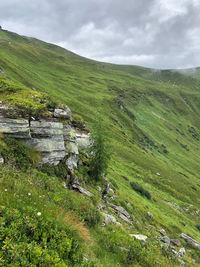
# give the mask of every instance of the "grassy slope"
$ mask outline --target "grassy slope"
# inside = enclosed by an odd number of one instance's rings
[[[143,227],[139,230],[144,231],[144,226],[149,224],[149,220],[144,215],[144,211],[151,211],[155,218],[154,223],[157,228],[162,227],[167,228],[169,237],[175,237],[182,232],[186,232],[200,241],[200,235],[195,226],[200,218],[191,211],[183,211],[188,205],[195,205],[190,209],[194,211],[200,209],[199,193],[200,189],[200,161],[199,156],[200,124],[199,120],[200,112],[200,92],[198,88],[199,83],[196,77],[186,76],[181,73],[169,71],[156,72],[148,69],[132,66],[120,66],[92,61],[78,56],[58,47],[30,38],[26,38],[4,31],[0,31],[0,68],[3,68],[12,80],[48,93],[56,99],[69,105],[73,112],[82,115],[88,124],[92,125],[95,121],[97,112],[102,114],[108,133],[113,152],[113,156],[110,166],[108,177],[114,179],[119,187],[120,198],[134,204],[134,215]],[[153,200],[149,201],[134,192],[130,187],[129,182],[125,181],[122,176],[128,177],[130,181],[137,181],[153,195]],[[179,204],[179,209],[170,206],[167,202]],[[165,148],[169,153],[163,153]]]

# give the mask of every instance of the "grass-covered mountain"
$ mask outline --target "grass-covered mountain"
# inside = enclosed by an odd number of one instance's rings
[[[94,185],[86,184],[96,196],[91,200],[81,196],[77,192],[67,191],[62,185],[62,180],[55,176],[51,177],[32,167],[25,171],[13,167],[11,163],[3,165],[0,170],[0,210],[1,216],[5,221],[5,225],[1,225],[0,239],[4,242],[0,252],[1,261],[11,251],[11,261],[18,257],[24,259],[21,266],[36,266],[32,258],[51,257],[50,265],[42,264],[38,266],[66,266],[86,266],[93,263],[83,263],[81,256],[84,252],[98,266],[180,266],[168,251],[160,248],[157,230],[164,228],[171,239],[176,238],[183,232],[191,236],[200,242],[200,232],[198,228],[200,215],[200,73],[200,69],[178,70],[157,70],[140,67],[109,64],[86,59],[57,46],[31,38],[25,37],[0,29],[0,58],[1,80],[23,87],[23,94],[6,94],[0,89],[0,100],[21,106],[25,103],[29,104],[28,90],[37,90],[39,94],[45,93],[57,102],[61,102],[69,106],[74,114],[81,115],[90,128],[96,123],[100,114],[111,146],[112,154],[107,177],[112,183],[117,193],[115,204],[125,207],[134,217],[132,227],[101,226],[101,221],[95,211],[101,196]],[[190,248],[182,240],[182,246],[189,249],[184,259],[189,266],[200,264],[199,250]],[[143,247],[128,236],[137,233],[148,235],[147,244]],[[130,186],[130,182],[136,182],[152,195],[150,200],[137,192]],[[0,145],[13,153],[12,145],[1,140]],[[13,233],[22,232],[21,238],[16,234],[16,245],[12,239]],[[37,231],[44,232],[44,244],[41,244],[40,235]],[[50,229],[52,229],[52,244],[48,243]],[[149,211],[154,215],[153,220],[145,213]],[[68,244],[67,251],[62,250],[64,242]],[[130,252],[119,250],[119,247],[125,248]],[[33,265],[28,265],[28,256]],[[35,230],[35,236],[28,235]],[[35,216],[41,211],[42,216]],[[31,243],[29,248],[25,245]],[[8,264],[1,266],[14,266]]]

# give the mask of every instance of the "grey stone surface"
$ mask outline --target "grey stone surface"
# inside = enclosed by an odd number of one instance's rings
[[[116,224],[116,222],[117,222],[115,217],[106,213],[102,212],[102,216],[103,215],[105,219],[105,223],[108,224]]]
[[[168,236],[165,236],[159,240],[163,241],[162,242],[168,245],[170,244],[170,240]]]
[[[172,244],[178,247],[182,246],[181,245],[181,244],[180,240],[176,239],[172,239],[171,242]]]
[[[188,243],[197,248],[200,249],[200,243],[199,243],[191,237],[183,233],[179,236],[183,239]]]
[[[57,118],[61,118],[70,119],[70,120],[72,119],[72,115],[71,110],[67,107],[64,109],[55,109],[54,112],[54,117]]]
[[[138,234],[130,234],[130,236],[136,238],[138,240],[146,242],[147,236],[146,235]]]
[[[14,109],[10,109],[4,105],[0,105],[0,132],[8,136],[18,139],[22,140],[26,144],[37,149],[42,154],[42,160],[41,164],[48,163],[56,165],[70,153],[71,155],[66,162],[66,163],[70,170],[74,170],[81,161],[78,159],[79,150],[87,146],[88,145],[89,135],[82,133],[75,128],[68,124],[64,124],[53,119],[49,120],[37,120],[33,117],[31,121],[24,119],[16,119],[12,117],[16,115]],[[71,116],[71,111],[67,108],[61,111],[59,110],[55,110],[54,115],[57,117],[62,117],[69,118],[66,116]]]
[[[63,126],[63,130],[64,140],[68,142],[75,142],[76,140],[76,130],[68,124],[64,124]]]
[[[126,223],[130,225],[132,224],[128,218],[124,215],[121,213],[116,214],[118,215],[118,217]]]
[[[157,231],[159,232],[159,233],[164,236],[166,233],[167,232],[163,229],[161,229]]]
[[[19,139],[29,139],[31,138],[30,133],[29,124],[28,120],[22,119],[12,119],[8,118],[0,117],[0,133],[3,133],[11,137]]]
[[[0,156],[0,164],[4,164],[4,158]]]
[[[183,256],[187,253],[186,252],[185,248],[181,248],[178,252],[178,255],[182,257]]]
[[[110,207],[111,207],[116,211],[118,212],[116,213],[121,213],[122,214],[128,218],[130,218],[130,214],[122,207],[121,206],[117,206],[111,203],[109,203]]]
[[[91,145],[91,143],[90,136],[86,134],[77,133],[76,135],[76,139],[77,145],[79,149],[84,150],[88,149]]]
[[[78,162],[79,160],[77,156],[75,155],[70,156],[66,161],[66,164],[68,168],[72,171],[77,168]]]
[[[90,197],[94,196],[93,195],[92,193],[82,187],[78,184],[73,184],[72,187],[72,189],[77,191],[82,194],[84,194]]]

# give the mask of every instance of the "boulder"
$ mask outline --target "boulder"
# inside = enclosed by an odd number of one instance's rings
[[[90,197],[94,196],[93,195],[92,193],[83,188],[80,184],[78,180],[78,177],[76,176],[71,175],[69,180],[69,184],[68,184],[70,188],[82,194],[84,194]]]
[[[116,214],[118,215],[118,217],[126,223],[130,225],[132,224],[128,218],[121,213]]]
[[[101,210],[105,209],[106,207],[103,203],[99,203],[97,206],[98,209]]]
[[[152,213],[148,211],[146,214],[152,219],[153,219],[153,214]]]
[[[170,240],[168,236],[165,236],[159,240],[163,241],[162,242],[168,245],[170,244]]]
[[[157,231],[162,235],[165,236],[166,232],[164,229],[161,229]]]
[[[130,234],[130,236],[136,238],[134,239],[140,240],[144,245],[146,242],[147,236],[140,234]]]
[[[186,242],[199,249],[200,249],[200,243],[199,243],[191,237],[183,233],[180,235],[180,238],[184,239]]]
[[[180,240],[176,239],[172,239],[171,242],[172,244],[178,247],[182,246],[181,245],[181,244]]]
[[[71,120],[72,118],[72,114],[71,110],[67,107],[64,109],[59,109],[59,108],[54,110],[54,117],[57,118],[63,118]]]
[[[100,193],[102,190],[103,189],[99,186],[97,186],[97,189]]]
[[[120,213],[128,218],[130,218],[130,216],[128,212],[122,207],[121,206],[117,206],[111,203],[109,203],[110,207],[111,207],[118,213]]]
[[[68,168],[72,171],[77,168],[79,159],[78,159],[76,155],[74,155],[70,156],[66,161],[66,164]]]
[[[102,216],[103,215],[105,219],[105,223],[108,224],[116,224],[116,222],[117,222],[115,217],[106,213],[102,212]]]
[[[183,256],[187,253],[186,252],[185,248],[181,248],[178,252],[178,255],[182,257]]]
[[[78,184],[73,184],[72,187],[73,190],[77,191],[82,194],[84,194],[90,197],[94,196],[93,195],[92,193],[82,187]]]

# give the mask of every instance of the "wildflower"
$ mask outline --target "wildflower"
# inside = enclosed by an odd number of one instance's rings
[[[41,212],[37,212],[37,216],[41,216]]]
[[[3,190],[6,192],[7,192],[7,189]]]
[[[31,196],[31,193],[28,193],[28,196]]]

